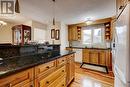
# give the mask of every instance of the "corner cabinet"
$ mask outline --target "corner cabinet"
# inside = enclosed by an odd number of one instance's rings
[[[81,27],[74,25],[69,25],[68,28],[68,40],[71,41],[80,41],[81,39]]]
[[[12,38],[12,43],[16,45],[21,45],[28,44],[28,43],[31,39],[31,27],[30,26],[22,25],[15,25],[17,26],[13,26],[12,29],[12,34],[13,40]]]
[[[75,69],[74,65],[75,67],[74,60],[74,54],[70,54],[65,56],[64,56],[57,59],[44,64],[39,65],[34,67],[30,69],[25,70],[21,72],[14,74],[10,76],[8,76],[4,78],[0,78],[0,87],[67,87],[74,78],[75,74]]]

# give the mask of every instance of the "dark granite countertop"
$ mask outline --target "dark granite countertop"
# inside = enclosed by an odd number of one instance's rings
[[[111,50],[111,48],[100,48],[88,47],[66,47],[68,48],[81,49],[88,49],[101,50]]]
[[[40,53],[23,56],[20,56],[7,58],[1,61],[0,62],[0,78],[4,78],[6,76],[13,74],[22,70],[24,70],[40,64],[43,64],[56,59],[61,57],[64,56],[75,53],[76,52],[70,51],[64,51],[66,50],[62,51],[59,53],[48,52],[44,53]]]

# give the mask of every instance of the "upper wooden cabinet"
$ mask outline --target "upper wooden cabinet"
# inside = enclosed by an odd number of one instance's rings
[[[117,16],[119,16],[119,15],[125,7],[125,6],[128,2],[129,1],[130,1],[130,0],[120,0],[116,0],[116,6]]]
[[[73,25],[69,25],[68,28],[68,40],[71,41],[77,41],[81,40],[81,27],[80,27]]]

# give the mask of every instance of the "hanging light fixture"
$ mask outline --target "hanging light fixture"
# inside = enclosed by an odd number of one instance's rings
[[[55,18],[55,2],[57,1],[53,0],[52,0],[53,2],[54,7],[53,8],[53,16],[54,14],[53,21],[53,26],[54,28],[56,23]]]
[[[16,0],[15,5],[15,11],[16,13],[20,13],[20,9],[19,2],[20,1]]]

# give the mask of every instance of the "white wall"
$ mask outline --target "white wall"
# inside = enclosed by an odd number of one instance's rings
[[[66,24],[62,23],[61,24],[60,36],[61,42],[61,50],[65,50],[65,48],[69,46],[68,39],[68,26]]]
[[[46,31],[48,30],[44,29],[34,28],[34,41],[35,41],[39,43],[44,43],[46,40]]]
[[[66,48],[69,44],[68,43],[68,26],[65,24],[60,22],[56,22],[56,29],[59,29],[60,31],[60,40],[56,40],[55,39],[54,44],[61,44],[61,50],[65,50],[65,46]],[[49,37],[47,37],[47,41],[48,40],[50,44],[52,44],[51,33],[51,29],[53,29],[51,21],[48,25],[47,34]]]
[[[47,35],[47,42],[48,40],[51,45],[53,42],[51,38],[51,29],[54,29],[53,24],[52,26],[52,22],[49,22],[48,25],[47,33],[48,37]],[[61,30],[61,23],[60,22],[56,22],[55,29],[58,29]],[[54,40],[54,44],[61,44],[61,40]]]

